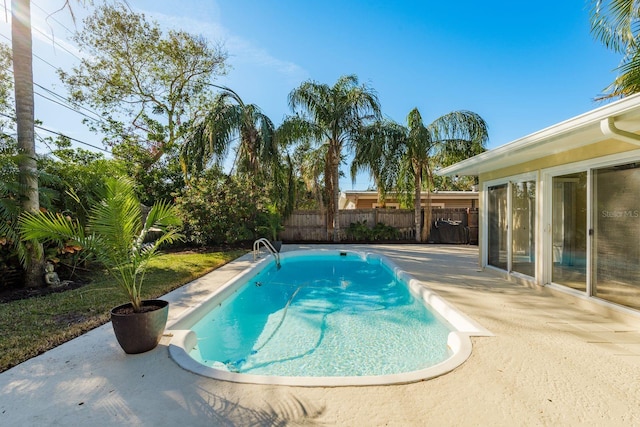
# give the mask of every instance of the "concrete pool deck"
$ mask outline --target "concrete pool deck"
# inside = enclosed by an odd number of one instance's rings
[[[180,368],[169,356],[166,336],[155,350],[139,355],[125,355],[116,342],[109,323],[0,374],[0,426],[63,425],[67,426],[164,425],[200,426],[291,425],[405,426],[412,425],[589,425],[640,425],[640,317],[603,314],[596,304],[581,303],[579,299],[507,281],[493,271],[477,271],[477,247],[434,245],[391,245],[365,246],[347,245],[349,249],[371,250],[390,257],[393,261],[496,336],[473,338],[473,351],[469,359],[454,371],[427,381],[401,385],[355,387],[315,388],[238,384],[198,376]],[[251,264],[250,254],[165,296],[171,302],[170,319],[174,317]],[[316,246],[288,246],[285,250]]]

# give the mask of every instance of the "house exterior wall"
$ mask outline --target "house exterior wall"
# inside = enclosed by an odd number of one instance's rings
[[[489,188],[496,188],[507,182],[510,188],[520,181],[535,181],[535,249],[534,254],[535,270],[521,276],[515,266],[515,226],[510,224],[506,239],[511,251],[509,268],[499,265],[511,276],[543,286],[550,286],[565,292],[577,292],[588,297],[623,306],[617,308],[624,311],[628,308],[640,314],[640,285],[635,284],[636,280],[624,278],[637,276],[640,250],[640,244],[636,242],[640,227],[640,196],[636,196],[640,183],[640,149],[636,145],[610,139],[597,143],[481,174],[479,178],[480,187],[479,202],[479,264],[483,267],[490,266],[491,247],[487,244],[495,230],[490,227],[489,214]],[[565,221],[570,213],[563,212],[559,221],[554,206],[558,194],[557,181],[578,181],[577,176],[584,176],[584,195],[572,193],[573,203],[579,205],[576,211],[582,212],[584,219],[572,219],[574,225],[586,234],[574,237],[573,243],[584,248],[577,261],[570,261],[572,266],[582,264],[583,273],[577,283],[566,282],[554,276],[563,257],[563,242],[556,242],[554,222]],[[509,193],[507,205],[512,207],[516,204]],[[597,179],[599,173],[608,173],[612,177]],[[625,179],[621,170],[632,169]],[[560,189],[560,196],[567,197],[565,190]],[[516,215],[507,208],[508,215]],[[617,193],[609,197],[606,193]]]
[[[486,192],[482,190],[485,186],[485,183],[529,173],[537,173],[539,177],[538,180],[538,186],[542,185],[541,178],[541,171],[551,168],[570,164],[598,159],[602,158],[606,156],[635,151],[639,148],[632,144],[612,139],[608,139],[588,146],[576,149],[565,151],[527,162],[514,165],[479,175],[479,188],[478,207],[480,208],[479,225],[479,242],[486,241],[487,238],[483,221],[486,221]],[[480,245],[479,262],[481,265],[487,256],[484,246]],[[539,203],[539,209],[544,207]],[[561,140],[557,143],[561,146]]]
[[[608,155],[637,150],[637,146],[627,143],[611,139],[580,148],[566,151],[544,157],[504,168],[495,170],[488,173],[480,174],[479,178],[480,186],[484,182],[528,172],[539,171],[543,169],[587,160],[600,158]],[[560,147],[562,142],[559,142]]]
[[[437,171],[442,176],[477,176],[479,181],[479,267],[495,269],[514,281],[537,285],[577,297],[575,301],[584,301],[591,307],[605,307],[607,314],[620,311],[640,318],[640,165],[640,93],[603,106],[535,132],[496,148]]]

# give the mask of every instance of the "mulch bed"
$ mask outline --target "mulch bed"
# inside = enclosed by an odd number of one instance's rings
[[[64,292],[70,290],[79,288],[89,283],[88,281],[79,280],[70,282],[58,287],[26,288],[20,288],[12,287],[0,288],[0,303],[5,303],[19,300],[32,298],[51,294]]]
[[[79,288],[88,284],[91,280],[89,278],[74,276],[74,281],[69,281],[64,285],[58,287],[26,288],[21,287],[22,283],[21,274],[17,269],[9,269],[11,270],[0,269],[0,303],[5,303],[13,301],[32,298],[57,293]],[[188,247],[184,246],[171,248],[165,252],[179,253],[181,252],[188,253],[197,253],[220,252],[243,248],[246,249],[251,249],[251,242],[244,242],[233,246],[227,245],[203,247]],[[58,271],[61,279],[64,280],[65,272]],[[91,272],[84,272],[85,275]]]

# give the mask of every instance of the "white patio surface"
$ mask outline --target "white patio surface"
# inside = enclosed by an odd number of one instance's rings
[[[387,386],[317,388],[239,384],[202,377],[181,369],[169,356],[167,336],[154,351],[138,355],[125,355],[116,343],[110,323],[0,374],[0,426],[217,426],[326,425],[367,426],[554,425],[625,426],[640,425],[640,317],[606,314],[580,299],[509,282],[491,270],[478,271],[476,246],[425,245],[394,245],[362,246],[350,245],[340,247],[378,252],[385,255],[496,336],[473,338],[473,355],[457,369],[438,378],[410,384]],[[170,319],[175,317],[251,264],[252,255],[247,255],[165,296],[171,302]],[[319,246],[285,245],[285,250]]]

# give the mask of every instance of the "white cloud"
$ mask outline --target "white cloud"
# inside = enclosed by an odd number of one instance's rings
[[[213,16],[218,19],[205,21],[184,17],[174,16],[153,12],[145,12],[145,14],[154,19],[164,28],[187,30],[189,33],[202,35],[211,42],[222,44],[230,55],[231,63],[241,64],[276,73],[288,82],[298,83],[308,77],[309,73],[304,69],[293,62],[277,58],[266,49],[255,45],[239,36],[234,34],[222,25],[219,21],[219,13],[215,13],[215,7]]]

